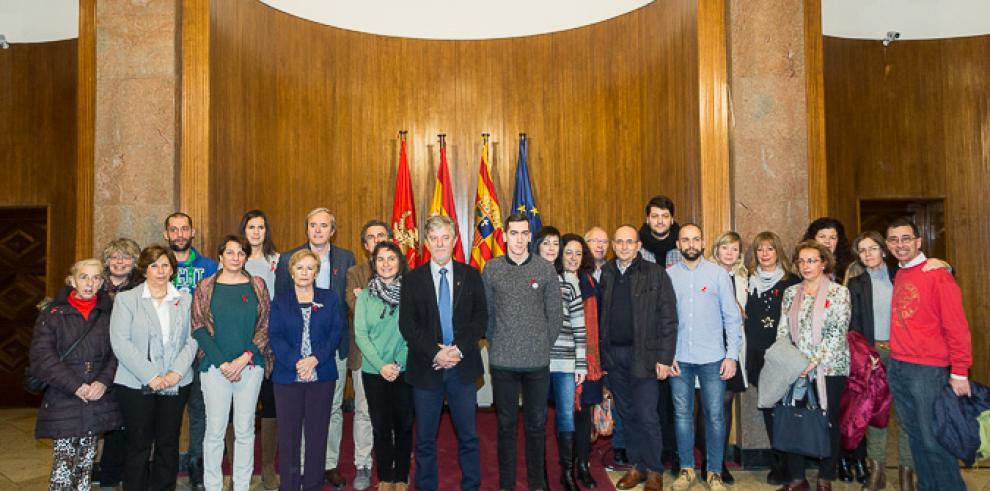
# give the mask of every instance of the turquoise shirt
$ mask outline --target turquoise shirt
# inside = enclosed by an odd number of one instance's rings
[[[214,335],[210,336],[206,328],[197,330],[192,334],[206,355],[200,364],[201,371],[206,372],[211,365],[218,368],[224,363],[232,360],[247,351],[253,352],[253,364],[264,367],[264,359],[253,340],[257,318],[258,300],[250,282],[236,284],[226,284],[216,283],[210,305],[215,327]]]
[[[382,367],[387,364],[396,363],[400,365],[400,371],[405,371],[408,347],[399,330],[399,309],[387,306],[381,299],[368,295],[366,288],[357,295],[355,304],[354,321],[355,342],[362,352],[362,371],[366,373],[379,374]]]

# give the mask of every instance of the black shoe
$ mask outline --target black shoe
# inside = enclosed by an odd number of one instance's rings
[[[560,482],[564,491],[581,491],[574,479],[574,432],[559,432],[557,435],[560,469]]]
[[[725,463],[723,463],[723,468],[721,472],[721,479],[724,484],[731,485],[735,483],[734,477],[732,475],[729,471]]]
[[[852,482],[853,478],[851,464],[849,460],[845,458],[840,458],[838,466],[838,479],[843,482]]]
[[[679,457],[675,452],[670,460],[670,466],[671,474],[676,477],[680,474],[681,468]]]
[[[866,463],[865,459],[857,459],[853,465],[853,469],[855,473],[856,477],[856,481],[861,484],[865,484],[869,478],[870,473]]]
[[[189,478],[190,488],[194,491],[204,491],[205,487],[203,484],[203,462],[201,457],[196,459],[192,459],[188,462],[187,467]]]
[[[583,487],[591,489],[597,488],[597,483],[592,476],[590,471],[589,464],[586,460],[576,460],[575,473],[577,479]]]

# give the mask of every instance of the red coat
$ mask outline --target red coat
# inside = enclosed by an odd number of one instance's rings
[[[891,395],[886,377],[886,371],[878,353],[860,332],[850,331],[847,336],[850,353],[850,373],[847,385],[842,395],[840,407],[840,431],[842,448],[855,449],[865,436],[867,425],[885,429],[889,422]]]

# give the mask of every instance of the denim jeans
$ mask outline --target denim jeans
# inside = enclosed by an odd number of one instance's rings
[[[575,406],[575,394],[576,390],[575,375],[573,372],[551,372],[551,392],[555,405],[555,415],[556,433],[575,432],[574,416]]]
[[[949,373],[947,368],[916,364],[890,359],[887,367],[888,381],[893,397],[897,419],[908,435],[912,454],[918,479],[916,488],[921,491],[948,491],[965,490],[966,486],[961,476],[958,460],[946,451],[937,440],[933,432],[934,412],[933,407],[943,388],[948,382]]]
[[[703,364],[696,364],[680,362],[680,376],[671,378],[670,382],[673,398],[676,439],[681,468],[694,468],[694,403],[695,379],[699,381],[703,417],[705,418],[705,442],[707,466],[708,472],[721,473],[725,443],[724,403],[725,381],[720,378],[721,361]]]

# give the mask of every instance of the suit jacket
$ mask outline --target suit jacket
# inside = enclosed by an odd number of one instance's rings
[[[156,376],[163,375],[148,358],[149,346],[152,337],[160,338],[161,327],[152,299],[142,298],[144,287],[140,285],[125,292],[118,293],[115,300],[110,322],[110,340],[114,353],[118,360],[118,365],[114,382],[133,389],[139,389]],[[177,354],[169,370],[181,374],[180,387],[190,384],[193,378],[191,367],[199,346],[191,334],[191,296],[181,291],[179,299],[169,303],[172,336],[178,336],[186,340],[185,345]]]
[[[424,389],[436,389],[442,385],[442,371],[433,369],[432,364],[442,342],[442,336],[436,290],[429,262],[405,274],[402,280],[399,319],[400,330],[409,347],[406,376],[407,381],[414,387]],[[452,313],[454,342],[464,356],[457,366],[461,383],[473,383],[484,373],[479,344],[488,324],[488,312],[484,288],[480,274],[475,268],[456,261],[450,261],[453,266],[453,296]]]
[[[862,333],[871,346],[875,342],[873,301],[872,292],[872,280],[868,272],[864,272],[850,279],[847,285],[851,299],[851,314],[849,330]],[[889,277],[892,283],[898,268],[888,265],[887,264]]]
[[[291,384],[296,382],[296,364],[301,358],[302,335],[304,322],[298,301],[294,290],[280,294],[273,300],[269,321],[269,341],[274,357],[274,367],[271,378],[272,382],[278,384]],[[344,329],[340,312],[341,306],[335,294],[329,290],[314,288],[314,301],[317,305],[310,315],[310,338],[313,356],[317,358],[316,376],[319,381],[337,380],[339,376],[333,354],[341,340]]]
[[[346,281],[346,301],[349,314],[348,330],[347,335],[350,345],[348,349],[348,360],[347,365],[349,370],[357,370],[361,369],[362,363],[362,355],[360,349],[356,344],[354,332],[354,316],[356,301],[355,289],[365,290],[373,275],[370,262],[364,261],[347,270]]]
[[[354,255],[351,251],[330,245],[331,279],[330,288],[338,297],[343,322],[349,317],[345,301],[346,284],[345,279],[347,270],[355,265]],[[275,297],[285,292],[294,292],[294,284],[288,270],[288,264],[293,254],[309,246],[308,241],[292,250],[282,253],[277,264],[275,274]],[[348,358],[349,341],[347,343],[347,332],[343,331],[344,342],[341,342],[337,350],[337,356],[342,359]]]

